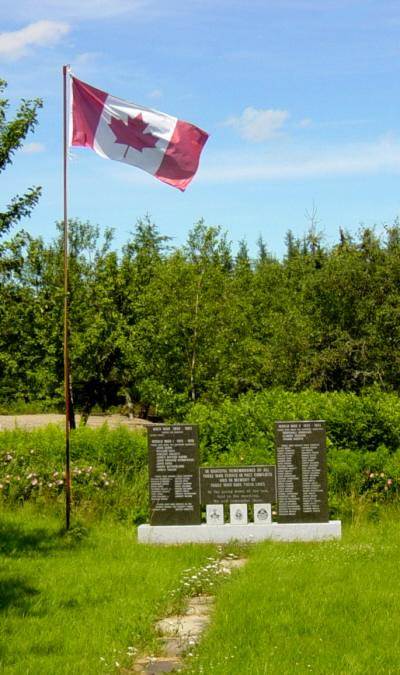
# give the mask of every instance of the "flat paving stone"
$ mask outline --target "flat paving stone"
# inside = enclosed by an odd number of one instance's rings
[[[210,617],[207,615],[190,615],[186,616],[174,616],[161,620],[156,623],[156,628],[161,635],[176,636],[187,639],[191,638],[198,638],[210,621]]]
[[[179,656],[183,654],[187,651],[190,646],[189,642],[178,637],[163,637],[159,639],[162,653],[167,657],[174,657]]]
[[[194,597],[189,599],[186,611],[186,616],[195,615],[203,616],[204,615],[208,616],[211,610],[212,604],[211,602],[205,602],[199,601],[199,597]]]
[[[176,672],[182,668],[182,663],[181,659],[172,657],[158,657],[160,658],[142,659],[136,662],[134,668],[134,672],[140,673],[148,675],[166,672]]]
[[[220,561],[220,565],[223,567],[230,569],[235,569],[243,567],[246,563],[248,559],[242,558],[236,558],[238,559],[230,558],[225,558]]]

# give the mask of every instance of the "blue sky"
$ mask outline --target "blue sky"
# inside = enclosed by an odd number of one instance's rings
[[[31,185],[43,185],[43,196],[31,219],[22,223],[26,230],[49,239],[55,234],[55,221],[62,216],[62,168],[61,67],[69,62],[76,76],[111,94],[160,110],[197,124],[210,134],[197,176],[184,194],[131,167],[102,159],[90,150],[75,147],[70,165],[70,215],[115,229],[115,245],[124,244],[137,218],[149,212],[163,234],[171,236],[177,245],[185,241],[189,228],[202,216],[208,224],[220,225],[234,243],[246,237],[252,253],[260,233],[273,253],[282,255],[285,232],[290,228],[300,237],[309,226],[307,215],[316,207],[319,225],[329,243],[336,241],[339,226],[356,233],[361,222],[381,230],[400,213],[400,66],[400,4],[396,0],[170,0],[3,0],[0,7],[0,75],[9,82],[10,114],[20,98],[43,97],[44,103],[37,129],[1,177],[0,207]]]

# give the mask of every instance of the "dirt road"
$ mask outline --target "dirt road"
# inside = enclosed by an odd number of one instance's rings
[[[49,424],[54,424],[61,425],[65,424],[65,419],[64,415],[58,414],[35,414],[31,415],[0,415],[0,431],[11,430],[17,427],[29,430],[43,427]],[[111,428],[115,428],[121,425],[125,426],[131,429],[144,428],[152,423],[146,420],[138,418],[129,419],[128,417],[118,414],[112,415],[94,415],[89,417],[87,425],[92,428],[98,428],[106,423]],[[80,415],[76,415],[76,424],[79,425]]]

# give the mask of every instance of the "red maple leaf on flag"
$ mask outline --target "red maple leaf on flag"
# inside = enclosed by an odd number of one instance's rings
[[[114,143],[122,144],[127,146],[124,155],[125,158],[129,148],[131,147],[141,152],[145,148],[150,148],[154,147],[159,139],[150,133],[145,133],[145,131],[149,125],[149,124],[143,121],[142,115],[140,112],[136,117],[128,117],[126,124],[122,119],[112,117],[109,125],[116,139]]]

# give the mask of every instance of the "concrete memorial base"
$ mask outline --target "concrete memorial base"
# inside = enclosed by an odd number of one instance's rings
[[[227,543],[234,540],[248,543],[266,540],[283,541],[317,541],[341,538],[341,521],[335,520],[329,522],[317,523],[292,523],[288,524],[272,523],[268,524],[250,523],[243,525],[232,524],[216,525],[203,524],[197,525],[170,525],[154,526],[147,524],[138,526],[138,542],[148,544],[173,544],[196,543]]]

